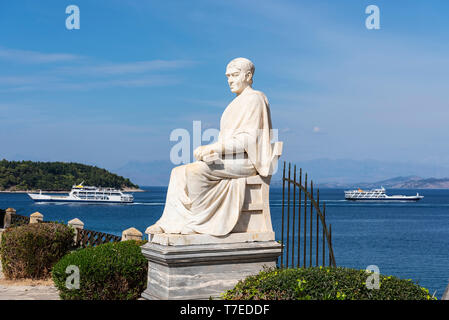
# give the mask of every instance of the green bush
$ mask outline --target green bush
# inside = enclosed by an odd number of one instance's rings
[[[146,287],[147,281],[147,259],[142,255],[140,247],[145,241],[124,241],[122,242],[108,243],[75,251],[65,256],[54,266],[52,274],[55,285],[58,288],[61,299],[68,300],[133,300],[139,298],[141,294]],[[66,281],[69,274],[66,274],[67,267],[72,266],[79,267],[79,289],[71,289],[66,287]]]
[[[262,271],[257,275],[248,277],[237,284],[233,289],[226,291],[223,295],[223,299],[234,300],[353,300],[426,300],[437,299],[430,295],[428,290],[415,284],[410,280],[405,280],[390,276],[379,275],[380,289],[368,289],[365,284],[369,275],[365,270],[359,270],[337,267],[312,267],[310,268],[282,269],[267,269]]]
[[[6,229],[3,234],[0,249],[0,256],[4,274],[7,279],[19,279],[24,278],[41,279],[49,277],[52,268],[56,262],[71,250],[73,242],[74,233],[73,229],[65,225],[57,223],[35,223]]]

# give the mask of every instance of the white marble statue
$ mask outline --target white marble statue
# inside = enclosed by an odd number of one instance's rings
[[[236,98],[229,104],[222,114],[218,142],[207,145],[201,146],[194,150],[195,162],[174,168],[171,173],[164,211],[160,219],[145,232],[149,234],[165,233],[192,234],[197,233],[218,236],[226,235],[232,231],[239,218],[245,195],[245,179],[250,176],[257,175],[266,176],[270,174],[270,167],[272,158],[271,135],[271,119],[268,101],[263,93],[252,88],[253,78],[255,69],[253,64],[250,60],[243,58],[236,58],[227,65],[226,74],[231,91],[236,94]],[[211,162],[206,159],[212,156],[218,157],[219,161]]]

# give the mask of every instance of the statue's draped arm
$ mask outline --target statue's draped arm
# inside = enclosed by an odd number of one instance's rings
[[[257,94],[254,94],[246,97],[240,102],[239,107],[229,111],[229,113],[225,114],[221,122],[221,126],[218,141],[210,146],[213,151],[223,155],[234,154],[241,154],[248,151],[251,147],[255,145],[260,129],[263,118],[263,113],[265,106],[264,102],[261,96]]]
[[[229,112],[225,112],[222,118],[220,132],[218,142],[211,146],[214,152],[224,154],[241,153],[246,152],[249,158],[260,175],[265,176],[270,175],[270,167],[272,155],[271,142],[271,117],[268,102],[264,94],[256,91],[255,93],[244,96],[236,107],[229,110]]]

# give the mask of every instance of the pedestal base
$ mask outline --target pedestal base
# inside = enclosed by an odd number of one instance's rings
[[[146,299],[200,299],[219,298],[225,291],[234,287],[237,282],[250,275],[258,274],[264,267],[275,267],[277,258],[282,253],[282,246],[274,241],[219,243],[180,245],[165,245],[149,242],[141,247],[143,255],[149,260],[148,281],[147,289],[143,292],[142,297]]]
[[[186,235],[176,234],[168,234],[164,233],[160,234],[148,234],[149,242],[169,246],[189,245],[206,244],[226,244],[233,243],[256,242],[275,241],[275,235],[273,231],[269,232],[245,232],[231,233],[224,236],[215,236],[204,234],[190,234]]]

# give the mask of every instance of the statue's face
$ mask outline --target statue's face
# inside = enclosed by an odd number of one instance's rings
[[[251,73],[249,72],[243,72],[239,69],[236,67],[231,65],[227,67],[226,73],[227,79],[228,77],[228,82],[231,92],[236,93],[237,95],[241,93],[246,87],[250,86]]]

